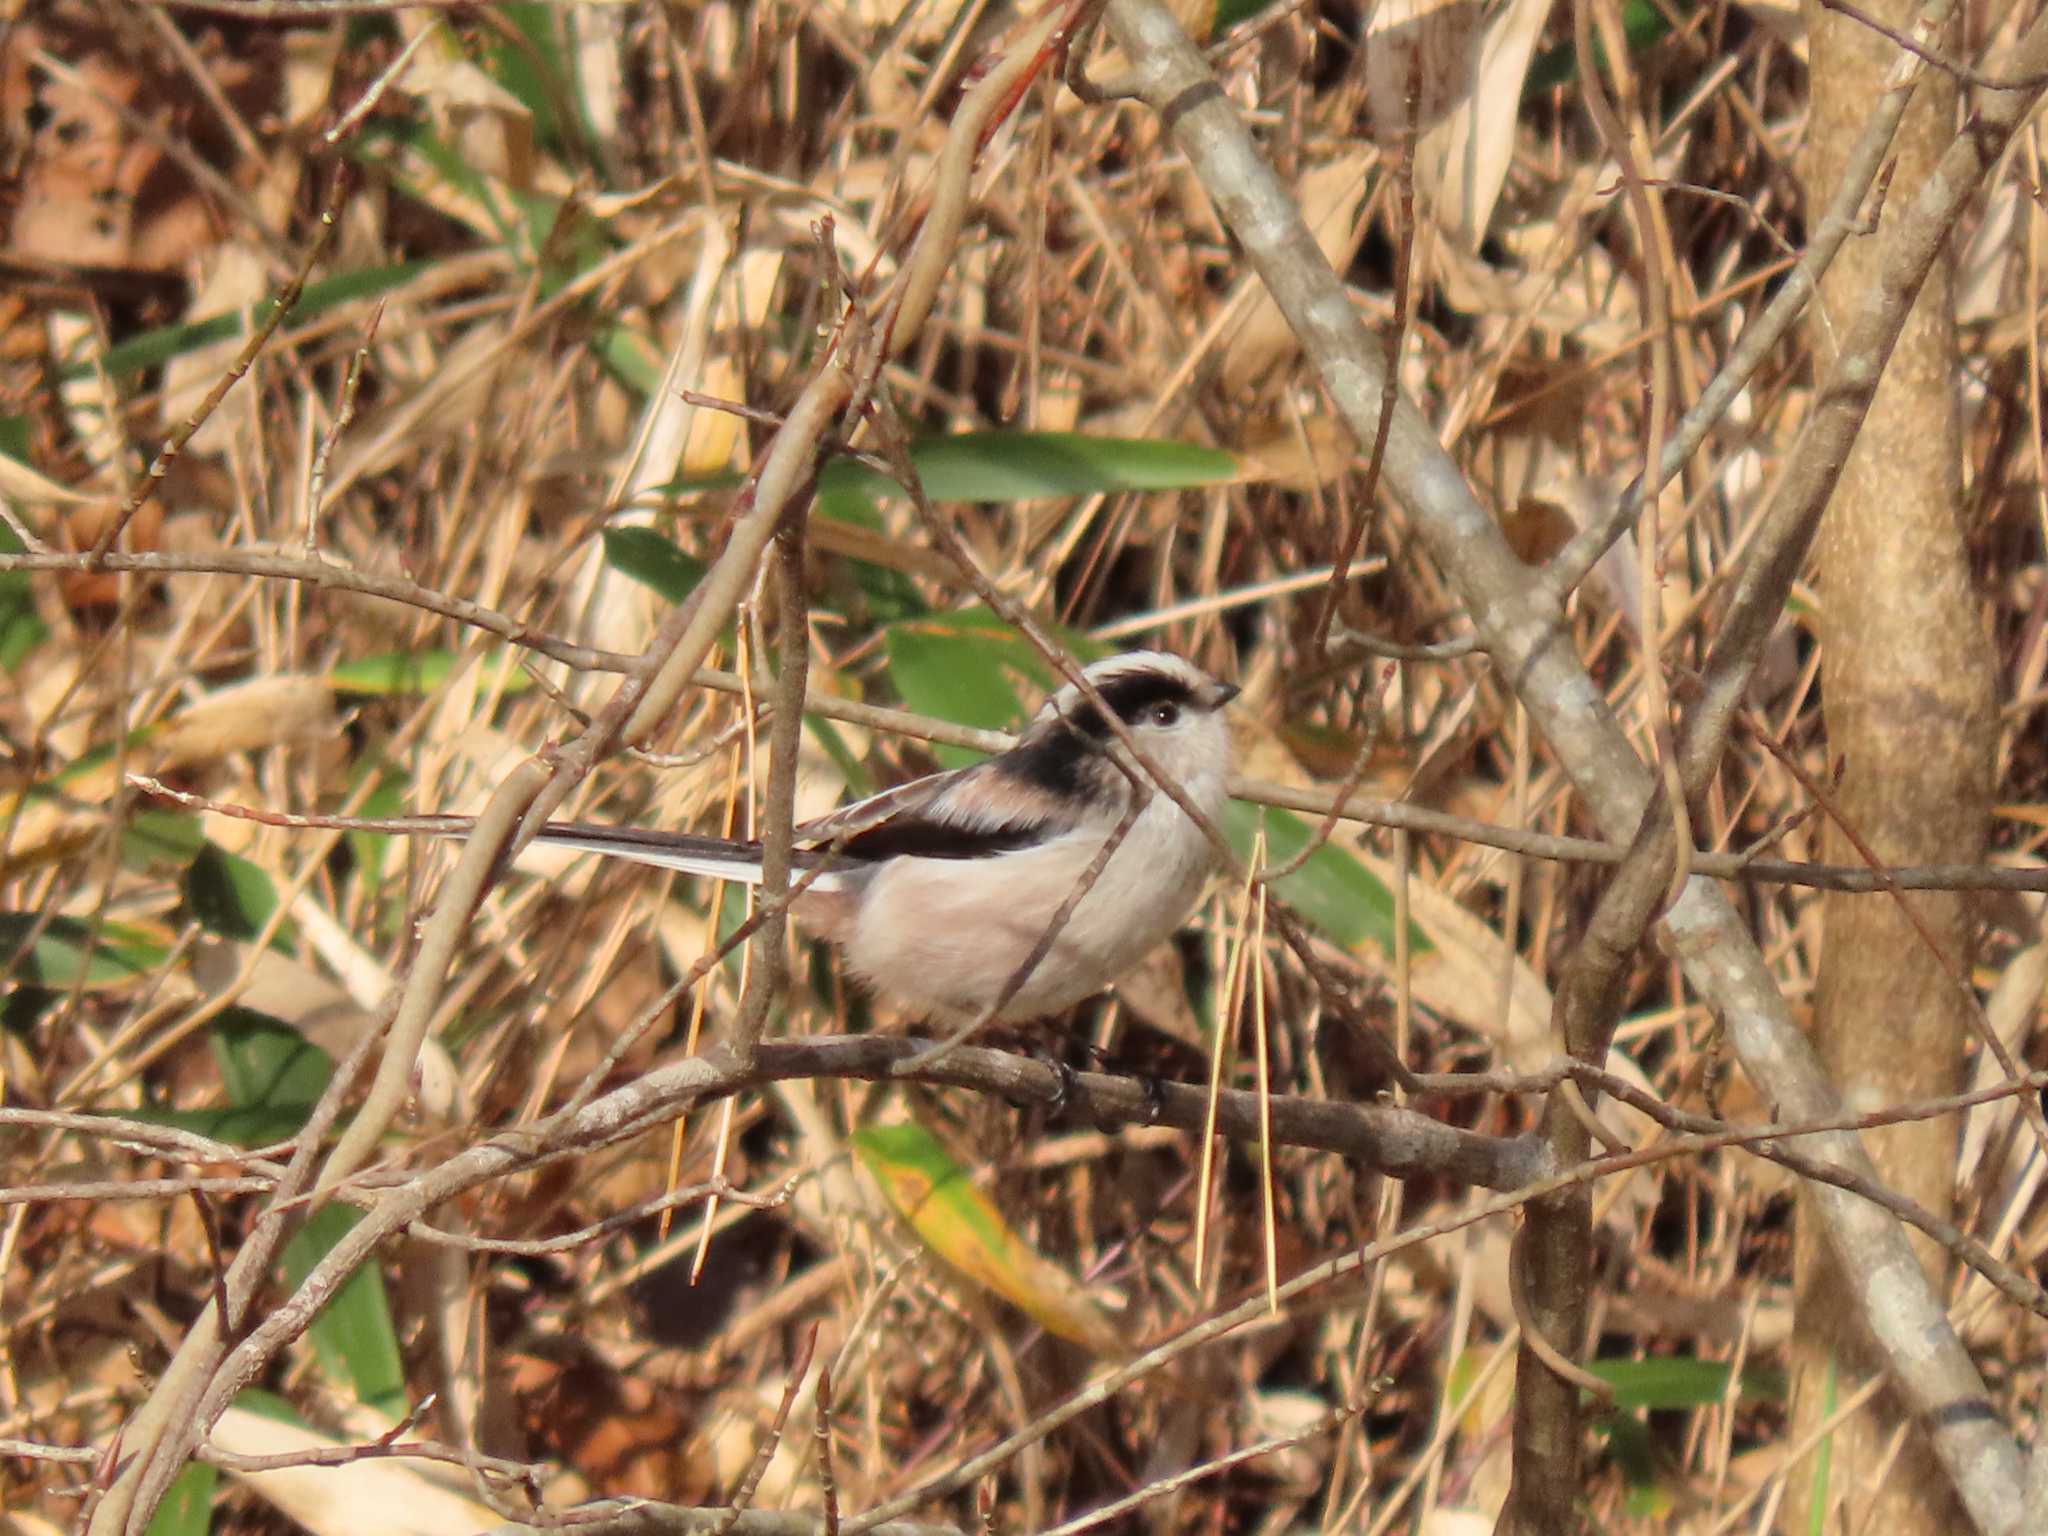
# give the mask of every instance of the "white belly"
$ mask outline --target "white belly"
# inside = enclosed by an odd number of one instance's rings
[[[992,861],[900,858],[878,871],[842,941],[846,960],[857,976],[880,993],[943,1023],[965,1022],[986,1011],[1041,940],[1052,916],[1075,888],[1101,847],[1102,836],[1084,832]],[[1148,821],[1166,814],[1188,831],[1180,811],[1161,795],[1147,808],[1023,985],[996,1017],[1019,1022],[1061,1010],[1111,985],[1184,922],[1203,891],[1211,867],[1207,846],[1198,838],[1145,836]],[[1164,865],[1147,850],[1171,849]]]

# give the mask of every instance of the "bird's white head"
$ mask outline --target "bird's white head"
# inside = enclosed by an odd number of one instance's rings
[[[1211,813],[1220,808],[1230,764],[1230,736],[1223,709],[1239,693],[1237,686],[1220,682],[1179,656],[1159,651],[1134,651],[1110,657],[1087,666],[1083,674],[1150,760]],[[1118,748],[1114,733],[1078,687],[1069,683],[1050,696],[1039,710],[1025,739],[1037,738],[1055,752],[1060,744],[1086,748],[1091,755]]]

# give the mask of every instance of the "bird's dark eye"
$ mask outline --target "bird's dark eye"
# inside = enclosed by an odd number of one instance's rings
[[[1181,715],[1181,706],[1171,702],[1161,702],[1152,706],[1149,712],[1150,722],[1159,727],[1172,727],[1179,722]]]

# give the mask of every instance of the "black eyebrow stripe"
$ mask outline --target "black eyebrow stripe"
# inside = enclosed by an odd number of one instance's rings
[[[1195,696],[1192,686],[1183,678],[1152,668],[1109,678],[1098,684],[1097,690],[1115,715],[1126,724],[1135,724],[1148,708],[1159,703],[1189,704]],[[1084,698],[1072,711],[1070,717],[1077,728],[1096,738],[1106,738],[1110,733],[1095,706]]]

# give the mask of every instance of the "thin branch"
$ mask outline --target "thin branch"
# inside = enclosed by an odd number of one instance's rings
[[[790,887],[795,816],[794,809],[802,741],[802,710],[810,659],[804,568],[803,506],[795,507],[774,539],[779,663],[774,689],[775,709],[770,732],[770,766],[762,825],[753,831],[763,847],[758,900],[775,905],[751,951],[754,959],[746,991],[729,1033],[731,1047],[744,1060],[758,1043],[771,1009],[780,1002],[788,986],[787,912],[780,900]]]
[[[2048,70],[2013,76],[1995,76],[1957,60],[1943,51],[1921,42],[1882,21],[1848,0],[1817,0],[1822,9],[1834,11],[1886,39],[1904,51],[1972,86],[1991,91],[2020,91],[2037,90],[2048,83]]]
[[[1651,799],[1652,782],[1570,644],[1557,599],[1516,558],[1423,417],[1404,400],[1397,407],[1388,447],[1387,480],[1471,617],[1499,675],[1510,683],[1609,837],[1633,836]],[[1386,361],[1230,102],[1171,16],[1153,0],[1111,0],[1105,14],[1147,103],[1159,112],[1315,364],[1331,400],[1360,439],[1377,431]],[[1822,1187],[1815,1204],[1855,1286],[1857,1304],[1972,1518],[1989,1531],[2011,1530],[2021,1516],[2020,1461],[2011,1433],[1990,1408],[1982,1377],[1960,1343],[1897,1223],[1851,1196]],[[1723,1020],[1751,1078],[1770,1083],[1795,1116],[1832,1113],[1836,1099],[1745,926],[1712,884],[1695,879],[1665,919],[1673,955]],[[1884,278],[1845,358],[1859,370],[1852,387],[1827,390],[1807,438],[1848,437],[1927,267],[2033,102],[2023,92],[1989,98],[1887,237]],[[2048,23],[2035,22],[2015,58],[2021,72],[2048,65]],[[1867,1176],[1869,1162],[1853,1137],[1825,1141],[1827,1159]]]
[[[787,1368],[784,1390],[775,1413],[733,1495],[727,1517],[714,1528],[713,1536],[729,1536],[741,1515],[751,1503],[761,1479],[780,1444],[787,1421],[815,1351],[819,1325],[814,1322],[804,1333],[796,1355]]]
[[[1534,858],[1601,865],[1620,864],[1627,856],[1627,847],[1496,824],[1406,804],[1234,777],[1227,786],[1233,799],[1358,823],[1451,838]],[[1877,893],[1894,886],[1902,890],[2048,891],[2048,869],[1968,864],[1869,867],[1759,858],[1750,853],[1699,853],[1693,860],[1693,873],[1714,877],[1854,893]],[[152,795],[214,814],[281,827],[394,835],[464,838],[473,835],[474,817],[437,814],[399,817],[368,817],[272,811],[180,791],[148,775],[130,774],[127,782]],[[805,713],[896,732],[917,739],[990,751],[1006,750],[1012,737],[880,706],[860,706],[825,695],[814,698]],[[740,680],[733,674],[701,668],[695,680],[705,687],[740,692]]]
[[[471,8],[474,0],[151,0],[166,9],[181,10],[252,20],[294,20],[322,16],[390,14],[410,10],[465,10]],[[590,0],[542,0],[546,4],[570,10],[588,4]]]
[[[466,1251],[534,1257],[566,1252],[598,1242],[615,1233],[638,1225],[650,1217],[711,1198],[756,1209],[775,1209],[786,1203],[791,1191],[790,1183],[766,1196],[739,1189],[721,1178],[667,1191],[570,1232],[534,1239],[494,1238],[448,1231],[415,1221],[405,1230],[408,1237]]]
[[[132,488],[126,500],[101,533],[91,553],[96,562],[103,562],[129,523],[157,489],[182,450],[234,386],[246,374],[289,313],[295,307],[314,266],[334,232],[344,187],[344,172],[336,171],[326,206],[321,211],[319,229],[285,288],[276,296],[263,319],[250,334],[239,355],[208,392],[186,422],[166,440],[144,474]]]
[[[1873,103],[1869,121],[1846,161],[1832,201],[1809,231],[1804,252],[1783,279],[1770,303],[1745,329],[1717,373],[1674,428],[1648,488],[1653,496],[1687,463],[1800,318],[1848,237],[1862,227],[1861,208],[1885,163],[1911,93],[1908,87],[1889,91]],[[1607,517],[1580,530],[1552,560],[1542,576],[1544,591],[1559,603],[1582,582],[1621,533],[1634,524],[1645,492],[1640,480],[1624,490]],[[1954,11],[1954,0],[1930,0],[1921,13],[1924,26],[1937,30]]]
[[[1306,1442],[1336,1432],[1357,1417],[1359,1409],[1336,1409],[1296,1434],[1272,1437],[1154,1480],[1124,1496],[1111,1501],[1044,1532],[1042,1536],[1076,1536],[1114,1519],[1124,1518],[1152,1502],[1185,1488]]]
[[[490,1536],[592,1536],[709,1536],[720,1530],[728,1536],[835,1536],[822,1515],[802,1511],[734,1510],[723,1507],[687,1507],[634,1498],[611,1500],[579,1507],[545,1523],[511,1523],[498,1527]],[[893,1520],[871,1527],[866,1536],[966,1536],[959,1527]]]
[[[1972,982],[1938,940],[1915,905],[1906,901],[1898,882],[1886,879],[1881,858],[1828,789],[1798,761],[1796,755],[1752,712],[1744,712],[1751,732],[1804,790],[1880,880],[1883,889],[1957,995],[1960,1006],[2008,1082],[2020,1079],[2021,1068],[1991,1022]],[[2022,1096],[2018,1107],[2034,1134],[2038,1151],[2048,1156],[2048,1120],[2035,1096]]]

